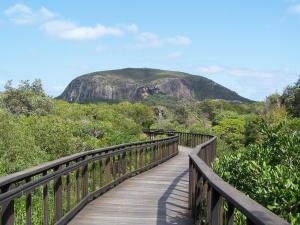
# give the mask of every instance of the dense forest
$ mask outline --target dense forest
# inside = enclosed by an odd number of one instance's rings
[[[115,104],[102,103],[86,104],[69,103],[49,97],[45,94],[40,80],[36,80],[31,83],[23,80],[16,88],[10,81],[6,84],[4,92],[0,94],[0,176],[15,172],[52,160],[81,151],[85,151],[101,147],[147,139],[142,132],[143,128],[153,128],[172,129],[183,131],[211,133],[218,136],[218,158],[213,166],[214,170],[225,180],[263,205],[293,224],[300,224],[300,121],[300,80],[285,89],[282,95],[274,93],[263,102],[237,103],[221,100],[187,101],[182,99],[160,95],[153,95],[138,103],[123,102]]]

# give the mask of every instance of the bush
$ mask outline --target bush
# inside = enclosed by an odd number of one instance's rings
[[[300,77],[297,82],[293,85],[287,87],[284,91],[283,95],[281,96],[282,104],[286,107],[288,112],[293,116],[296,117],[300,117]]]
[[[249,145],[245,150],[241,150],[230,155],[226,155],[215,162],[214,169],[220,176],[241,191],[245,193],[258,202],[271,210],[293,224],[300,224],[300,218],[299,210],[300,204],[300,197],[299,193],[300,189],[300,136],[290,128],[289,121],[284,121],[276,124],[271,124],[261,121],[260,128],[261,141],[257,144]]]
[[[28,116],[33,114],[42,115],[46,115],[51,112],[53,105],[52,100],[46,96],[42,88],[40,80],[36,80],[31,84],[27,81],[22,81],[18,88],[13,88],[11,82],[8,82],[5,86],[5,90],[3,94],[2,101],[3,106],[10,112],[13,114],[24,115]]]
[[[244,143],[245,127],[245,122],[243,118],[238,118],[232,119],[230,118],[226,119],[228,118],[221,120],[218,125],[214,126],[212,129],[214,133],[228,145],[230,149],[234,150],[238,150],[239,148],[243,147]]]
[[[12,116],[0,109],[0,132],[1,136],[0,141],[0,175],[3,175],[19,171],[29,167],[30,166],[37,165],[42,162],[47,158],[41,149],[37,146],[33,137],[29,135],[30,129],[22,123],[18,122],[18,118]]]

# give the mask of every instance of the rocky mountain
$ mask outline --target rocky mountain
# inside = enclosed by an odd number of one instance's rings
[[[201,76],[193,75],[187,73],[145,68],[124,68],[126,69],[113,70],[90,73],[76,78],[72,81],[58,98],[70,102],[79,102],[81,103],[103,101],[123,101],[121,100],[138,101],[143,100],[149,96],[154,95],[163,95],[194,100],[215,99],[222,99],[230,101],[243,102],[249,102],[250,100],[243,97],[223,86]]]

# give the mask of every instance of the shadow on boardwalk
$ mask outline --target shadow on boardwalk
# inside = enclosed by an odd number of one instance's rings
[[[193,225],[190,215],[188,207],[188,193],[186,190],[186,186],[188,185],[188,181],[186,178],[187,172],[188,174],[188,169],[187,169],[174,179],[174,180],[168,188],[160,198],[158,202],[157,221],[156,225]],[[182,203],[178,205],[178,201],[182,201],[186,202],[184,207]]]

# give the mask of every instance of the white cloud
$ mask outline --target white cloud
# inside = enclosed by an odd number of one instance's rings
[[[52,19],[56,17],[56,14],[52,12],[48,9],[46,7],[42,7],[38,10],[34,11],[33,9],[28,6],[24,4],[15,4],[9,8],[4,11],[4,15],[6,15],[12,23],[16,24],[21,25],[33,24],[43,22]]]
[[[62,20],[53,20],[55,21],[50,21],[42,25],[41,29],[47,33],[62,39],[71,40],[91,40],[99,38],[105,36],[119,36],[123,34],[122,30],[118,28],[103,26],[105,25],[98,24],[92,27],[93,26],[80,26],[72,22],[70,22]]]
[[[125,30],[126,30],[132,33],[138,33],[139,31],[139,27],[135,24],[130,24],[132,25],[124,26]]]
[[[211,65],[213,66],[201,67],[197,68],[196,71],[197,72],[201,74],[209,75],[214,74],[223,74],[235,76],[240,77],[246,77],[265,78],[272,78],[276,75],[275,74],[274,72],[255,70],[254,69],[242,68],[229,68],[215,65]]]
[[[26,5],[22,4],[14,4],[16,5],[12,6],[4,11],[5,14],[8,15],[14,15],[19,13],[28,14],[32,14],[32,12],[31,8]]]
[[[149,32],[142,32],[144,33],[140,33],[137,37],[137,42],[136,47],[144,48],[145,47],[159,47],[165,45],[187,45],[191,43],[191,41],[189,37],[183,36],[179,36],[164,38],[160,38],[157,34]]]
[[[290,11],[297,14],[300,14],[300,3],[299,3],[297,4],[296,4],[290,7]]]
[[[32,24],[39,25],[40,29],[44,32],[55,37],[66,40],[95,40],[105,36],[120,36],[125,34],[132,35],[131,37],[136,38],[136,42],[134,46],[139,48],[152,47],[158,47],[168,45],[178,46],[179,45],[188,45],[191,43],[191,39],[185,36],[161,37],[154,33],[148,32],[140,32],[137,24],[118,24],[114,26],[106,26],[99,23],[93,26],[89,25],[83,26],[74,22],[71,20],[67,20],[43,6],[36,10],[27,5],[18,3],[5,10],[4,13],[11,22],[18,25],[25,25]],[[98,51],[102,51],[103,49],[98,48]]]

